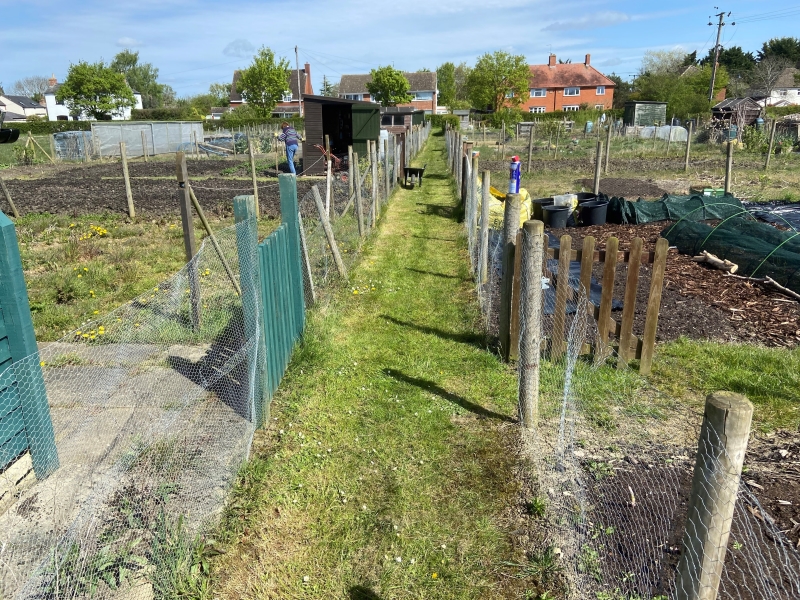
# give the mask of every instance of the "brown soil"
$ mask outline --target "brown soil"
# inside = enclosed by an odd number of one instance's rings
[[[599,191],[611,197],[620,197],[628,199],[649,198],[661,198],[668,191],[647,180],[616,178],[606,178],[600,180]],[[575,183],[590,190],[593,188],[593,179],[579,179]]]

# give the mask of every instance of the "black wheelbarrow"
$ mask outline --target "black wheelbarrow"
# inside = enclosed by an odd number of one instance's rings
[[[419,186],[421,187],[424,173],[427,163],[422,167],[404,167],[404,186],[408,188],[408,184],[409,176],[411,179],[411,190],[414,186],[415,176],[419,182]]]

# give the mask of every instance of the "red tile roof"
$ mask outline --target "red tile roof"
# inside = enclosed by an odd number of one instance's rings
[[[583,63],[575,64],[537,65],[529,65],[531,75],[530,88],[553,88],[602,86],[611,87],[615,86],[614,82],[591,66]]]

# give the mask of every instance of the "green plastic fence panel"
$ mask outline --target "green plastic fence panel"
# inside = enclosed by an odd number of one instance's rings
[[[52,473],[59,465],[51,418],[42,371],[37,355],[38,350],[31,318],[29,302],[14,224],[0,211],[0,318],[3,336],[0,340],[0,425],[0,471],[24,451],[30,450],[33,467],[37,478],[41,479]]]

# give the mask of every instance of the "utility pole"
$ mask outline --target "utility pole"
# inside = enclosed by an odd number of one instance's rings
[[[295,46],[296,64],[297,80],[298,94],[299,112],[299,116],[303,117],[302,101],[302,97],[303,91],[301,87],[301,80],[300,76],[299,63],[298,46]],[[712,79],[712,88],[713,86],[713,77]]]
[[[713,100],[714,92],[714,87],[720,50],[720,40],[722,28],[725,24],[723,20],[725,16],[724,11],[716,15],[719,19],[717,27],[719,28],[717,32],[714,56],[714,61],[712,65],[712,72],[709,93],[709,102]],[[713,23],[709,21],[708,25],[713,27]],[[727,16],[730,16],[730,11]]]

